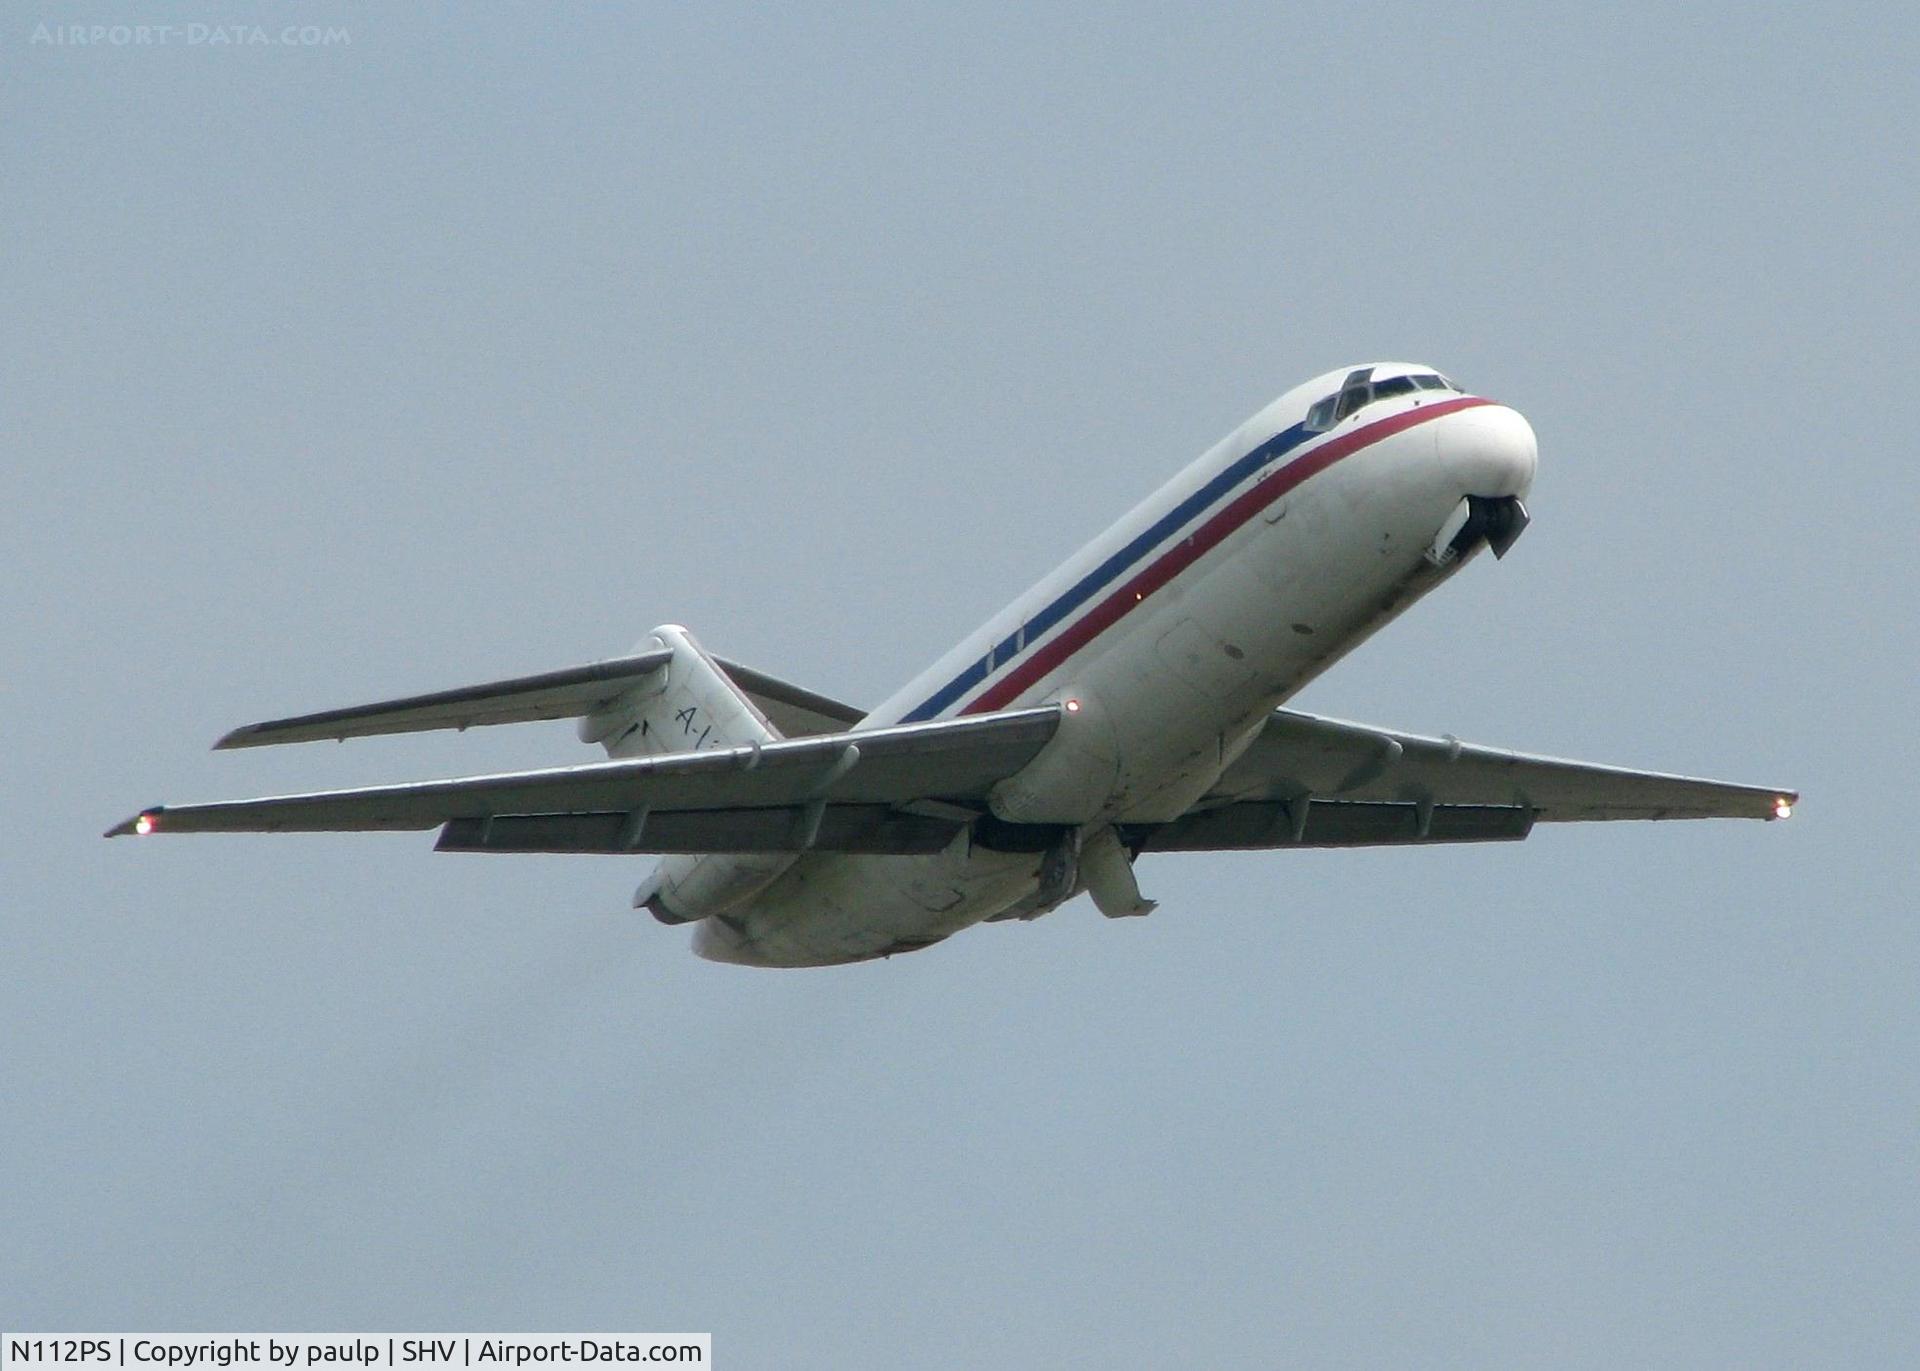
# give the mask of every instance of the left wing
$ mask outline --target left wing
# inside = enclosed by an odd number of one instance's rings
[[[992,785],[1029,763],[1058,727],[1057,706],[1048,706],[973,717],[542,770],[174,807],[153,806],[110,830],[107,836],[150,832],[419,830],[443,825],[442,849],[581,852],[780,851],[922,852],[939,850],[974,816]]]
[[[1475,745],[1450,737],[1432,738],[1282,709],[1272,714],[1257,738],[1195,810],[1173,823],[1129,835],[1143,851],[1475,841],[1525,838],[1534,823],[1632,819],[1735,818],[1774,819],[1789,815],[1796,791],[1605,766]]]

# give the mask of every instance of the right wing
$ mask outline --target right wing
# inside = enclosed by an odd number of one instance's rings
[[[965,718],[542,770],[174,807],[153,806],[110,830],[107,836],[153,832],[414,830],[442,826],[442,849],[499,851],[664,852],[792,851],[923,852],[942,849],[981,808],[992,785],[1029,763],[1058,728],[1058,707],[1048,706]]]
[[[1283,709],[1272,713],[1258,736],[1196,808],[1171,824],[1141,828],[1128,836],[1146,851],[1482,841],[1525,838],[1535,822],[1785,817],[1798,795],[1789,789],[1754,786],[1574,761],[1422,736]]]

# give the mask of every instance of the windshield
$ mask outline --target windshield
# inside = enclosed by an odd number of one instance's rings
[[[1458,391],[1457,387],[1448,379],[1436,373],[1419,373],[1371,380],[1373,368],[1362,368],[1349,373],[1338,391],[1321,399],[1310,408],[1303,427],[1309,432],[1325,432],[1354,413],[1375,401],[1429,390]]]

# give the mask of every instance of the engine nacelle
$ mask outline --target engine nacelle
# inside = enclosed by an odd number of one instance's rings
[[[716,854],[666,857],[635,893],[634,908],[645,908],[659,921],[670,924],[692,923],[729,911],[756,896],[788,869],[797,859],[796,854],[774,853],[770,854]]]
[[[1099,819],[1120,785],[1120,756],[1115,728],[1107,710],[1092,692],[1071,691],[1060,697],[1061,718],[1057,731],[1033,761],[1016,774],[998,783],[989,794],[989,808],[996,817],[1013,823],[1078,825]]]

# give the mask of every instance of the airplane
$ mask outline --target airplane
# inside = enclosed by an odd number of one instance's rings
[[[1527,526],[1537,438],[1517,410],[1464,390],[1432,366],[1379,361],[1328,372],[1278,397],[873,710],[861,709],[707,652],[683,626],[658,626],[627,656],[562,670],[248,725],[223,736],[219,749],[566,718],[609,760],[547,769],[145,810],[108,832],[439,830],[436,851],[660,854],[632,901],[666,924],[694,923],[693,951],[709,960],[763,967],[833,966],[926,948],[976,923],[1038,918],[1084,891],[1107,917],[1148,914],[1134,868],[1142,854],[1522,840],[1538,822],[1789,816],[1797,792],[1561,760],[1338,720],[1284,708],[1291,696],[1485,549],[1503,558]]]

